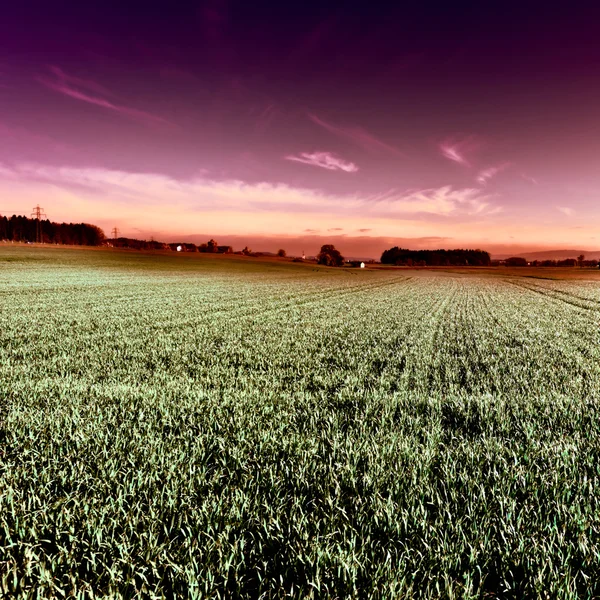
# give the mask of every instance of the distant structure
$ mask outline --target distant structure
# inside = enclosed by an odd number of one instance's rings
[[[365,263],[363,262],[360,263],[360,268],[364,269],[365,267]]]
[[[305,252],[306,251],[302,250],[302,259],[304,260],[306,259]]]
[[[111,233],[113,238],[115,241],[118,237],[118,229],[115,225],[115,228],[114,226]]]
[[[31,213],[31,217],[36,219],[36,242],[41,243],[41,222],[40,220],[42,217],[47,218],[47,216],[43,210],[38,204],[33,208],[33,212]]]
[[[178,251],[176,252],[181,252],[182,250],[182,246],[180,245],[178,245],[176,250]]]

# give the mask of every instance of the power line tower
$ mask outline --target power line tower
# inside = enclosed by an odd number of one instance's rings
[[[112,236],[115,241],[118,237],[118,228],[115,226],[112,230]]]
[[[32,218],[36,218],[36,242],[41,242],[41,218],[47,218],[47,216],[42,208],[37,204],[33,209],[31,216]]]

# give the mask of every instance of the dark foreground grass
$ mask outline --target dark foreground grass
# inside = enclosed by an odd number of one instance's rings
[[[0,595],[26,597],[415,597],[591,597],[600,595],[600,517],[598,491],[600,456],[600,375],[598,344],[600,293],[595,283],[414,271],[349,272],[273,262],[113,252],[0,248]]]

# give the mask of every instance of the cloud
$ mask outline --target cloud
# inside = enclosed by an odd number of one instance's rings
[[[527,175],[525,174],[521,174],[521,177],[526,181],[534,185],[539,185],[539,181],[535,178]]]
[[[490,211],[499,212],[500,207],[490,208],[491,195],[483,194],[478,188],[471,188],[455,189],[450,185],[442,187],[408,191],[399,196],[390,195],[373,203],[391,214],[404,213],[427,213],[433,215],[447,216],[458,213],[473,215],[483,214]]]
[[[0,163],[0,176],[12,179],[16,177],[16,172],[12,169]]]
[[[439,148],[442,155],[452,161],[467,167],[470,167],[471,165],[466,155],[471,153],[477,149],[480,144],[474,136],[470,136],[459,140],[453,139],[449,139],[440,143]]]
[[[452,146],[445,144],[440,145],[440,149],[443,155],[450,160],[451,160],[460,164],[468,165],[466,159],[460,154],[459,150],[456,146]]]
[[[257,112],[255,126],[255,131],[262,134],[271,127],[272,123],[282,114],[282,111],[277,104],[273,102],[269,102],[266,107],[257,109],[253,107],[250,111],[254,116]]]
[[[48,136],[17,126],[8,125],[0,120],[0,136],[4,141],[8,140],[34,148],[41,153],[45,151],[60,152],[66,152],[70,147],[66,144]]]
[[[33,163],[19,163],[8,169],[0,163],[0,169],[6,169],[9,179],[47,185],[69,191],[72,198],[79,204],[87,204],[101,198],[108,211],[118,209],[136,213],[142,210],[158,210],[181,218],[182,214],[230,213],[264,220],[273,215],[314,215],[320,218],[326,215],[337,218],[366,220],[365,226],[372,225],[368,220],[391,219],[410,219],[429,214],[442,218],[492,215],[500,211],[501,207],[491,205],[493,196],[475,188],[456,189],[451,186],[396,192],[392,190],[383,196],[370,197],[358,194],[342,195],[329,194],[317,189],[297,188],[285,184],[268,182],[250,183],[238,180],[214,180],[201,173],[191,178],[177,179],[158,173],[127,172],[100,168],[58,167]]]
[[[339,231],[343,231],[343,228],[337,227],[333,228],[331,228],[327,229],[328,232]]]
[[[304,232],[307,233],[317,233],[321,230],[316,229],[312,229],[308,228],[309,229],[304,229]]]
[[[568,216],[572,216],[574,214],[574,210],[573,209],[569,207],[557,206],[557,210]]]
[[[55,77],[51,79],[47,77],[38,77],[37,81],[49,89],[77,100],[107,109],[146,124],[155,125],[165,125],[174,126],[171,122],[159,116],[110,101],[77,88],[81,88],[102,94],[112,96],[112,94],[101,85],[91,81],[73,77],[65,73],[60,69],[56,67],[49,68]]]
[[[297,156],[289,155],[285,157],[285,159],[323,168],[329,170],[341,170],[347,172],[357,172],[358,168],[354,163],[346,161],[329,152],[320,152],[308,153],[304,152]]]
[[[510,163],[506,162],[495,166],[489,167],[489,168],[481,170],[476,177],[476,181],[482,185],[486,185],[487,181],[488,181],[496,175],[510,166]]]
[[[350,141],[371,153],[377,154],[382,152],[389,153],[399,156],[405,156],[400,150],[380,140],[372,134],[360,127],[356,126],[338,126],[325,121],[317,116],[309,113],[308,116],[311,121],[340,138]]]
[[[363,233],[364,233],[372,231],[372,229],[370,228],[361,228],[356,231]]]
[[[68,74],[58,67],[54,66],[48,66],[49,70],[57,77],[57,79],[73,86],[89,90],[110,97],[115,95],[105,87],[98,83],[93,81],[72,76]]]

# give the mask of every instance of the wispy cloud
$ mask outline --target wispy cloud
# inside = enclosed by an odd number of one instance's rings
[[[11,179],[15,178],[17,174],[16,174],[14,170],[0,163],[0,176]]]
[[[521,174],[521,177],[526,181],[534,185],[539,185],[539,181],[535,178],[525,174]]]
[[[330,232],[339,231],[343,231],[343,228],[337,227],[333,228],[328,228],[327,231]]]
[[[574,214],[574,210],[573,209],[569,207],[557,206],[556,208],[562,213],[568,216],[572,216]]]
[[[308,116],[310,120],[334,135],[343,139],[350,141],[371,153],[377,154],[382,152],[389,153],[399,156],[405,156],[398,148],[384,142],[363,128],[358,126],[340,126],[327,122],[315,115],[309,113]]]
[[[250,113],[256,114],[255,131],[262,134],[267,130],[278,117],[283,113],[276,103],[270,101],[266,106],[259,109],[252,108]]]
[[[409,191],[399,196],[389,196],[375,202],[377,205],[387,210],[391,213],[425,213],[434,215],[447,216],[454,214],[476,215],[488,213],[491,211],[498,212],[499,207],[491,207],[490,202],[492,195],[484,194],[478,188],[469,188],[455,189],[451,186],[443,186],[441,187]]]
[[[38,150],[42,151],[50,149],[53,152],[63,152],[69,149],[68,145],[55,139],[40,133],[31,131],[22,127],[8,125],[0,120],[0,136],[4,141],[9,140],[14,142],[27,144],[33,146]]]
[[[68,74],[57,66],[48,66],[50,72],[54,74],[58,80],[70,85],[73,86],[85,89],[90,90],[99,94],[111,97],[115,95],[104,86],[94,81],[73,76]]]
[[[96,93],[110,96],[114,95],[101,85],[89,80],[85,80],[68,75],[63,71],[57,67],[51,67],[50,70],[54,77],[52,78],[44,76],[37,77],[37,81],[46,87],[52,90],[77,100],[104,108],[141,122],[152,125],[165,125],[174,126],[171,122],[161,117],[148,112],[122,105],[82,90],[91,90]]]
[[[169,211],[192,213],[213,212],[231,212],[256,216],[268,214],[308,214],[380,219],[411,218],[420,215],[432,215],[440,217],[462,217],[491,215],[500,211],[501,207],[492,205],[493,196],[475,188],[456,189],[451,186],[406,191],[401,193],[391,193],[375,198],[356,194],[348,195],[327,194],[319,190],[293,187],[283,184],[266,182],[252,183],[236,180],[216,181],[201,175],[187,179],[175,179],[163,174],[116,171],[98,168],[57,167],[32,163],[13,164],[9,174],[11,179],[49,184],[54,187],[63,188],[89,204],[90,196],[110,198],[110,202],[132,209],[169,206]]]
[[[347,172],[358,172],[358,166],[351,162],[346,161],[332,153],[328,152],[320,152],[306,153],[306,152],[299,155],[300,156],[289,155],[285,157],[285,159],[323,168],[329,170],[341,170]]]
[[[471,165],[467,156],[477,149],[479,147],[480,143],[475,136],[471,136],[461,139],[447,139],[439,144],[439,148],[442,155],[446,158],[463,166],[469,167]]]
[[[364,233],[372,231],[372,229],[370,228],[361,228],[356,231],[363,233]]]
[[[479,172],[475,180],[482,185],[486,185],[487,182],[499,173],[506,169],[510,166],[510,162],[506,162],[501,164],[484,169]]]

